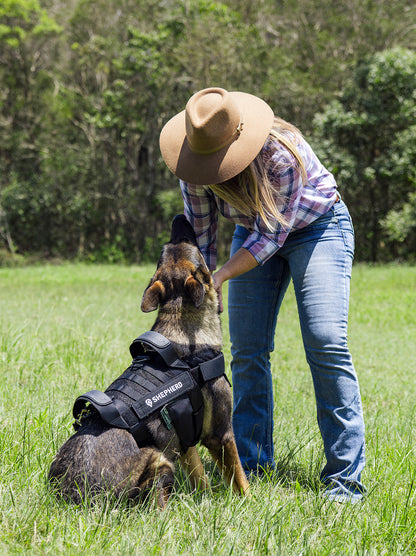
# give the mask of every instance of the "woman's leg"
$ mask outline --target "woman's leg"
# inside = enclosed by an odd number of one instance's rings
[[[290,235],[282,250],[282,255],[288,260],[295,289],[306,356],[311,370],[316,397],[318,422],[322,436],[327,463],[322,472],[321,478],[327,486],[329,497],[340,500],[361,498],[361,494],[364,489],[361,483],[361,474],[365,461],[364,425],[359,387],[347,342],[348,309],[351,271],[354,247],[354,234],[348,210],[341,200],[327,214],[305,228]]]
[[[233,396],[234,400],[233,417],[233,426],[240,458],[245,469],[254,471],[274,467],[273,446],[273,398],[272,379],[270,369],[270,354],[274,346],[274,336],[278,311],[290,279],[288,264],[278,256],[273,256],[265,265],[260,266],[229,282],[229,319],[232,360]],[[231,254],[238,250],[244,242],[249,233],[245,228],[237,225],[232,244]]]

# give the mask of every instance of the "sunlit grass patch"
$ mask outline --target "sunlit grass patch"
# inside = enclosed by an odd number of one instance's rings
[[[416,554],[416,383],[415,314],[416,268],[403,266],[354,267],[351,296],[350,346],[361,385],[367,435],[367,464],[363,478],[369,493],[362,503],[352,506],[326,502],[321,495],[319,472],[325,462],[318,428],[312,383],[303,352],[293,292],[290,288],[279,317],[275,352],[272,357],[275,402],[274,421],[276,472],[251,481],[252,497],[248,500],[235,496],[223,482],[204,449],[202,454],[211,486],[206,492],[194,492],[180,470],[176,474],[174,491],[165,512],[156,511],[151,503],[145,507],[130,507],[104,496],[97,503],[74,506],[56,498],[47,486],[46,479],[50,463],[60,445],[72,432],[72,405],[77,395],[93,388],[104,388],[131,362],[128,350],[131,340],[151,327],[155,315],[139,312],[139,301],[155,266],[134,267],[67,265],[0,269],[0,370],[3,384],[0,393],[0,553],[72,555],[177,554],[317,554]],[[226,311],[223,316],[225,357],[230,360]]]

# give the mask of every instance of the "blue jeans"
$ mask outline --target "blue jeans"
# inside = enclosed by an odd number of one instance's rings
[[[351,271],[354,248],[354,231],[347,207],[341,199],[329,212],[301,230],[291,232],[282,248],[265,264],[229,281],[229,318],[232,349],[232,369],[234,402],[233,425],[240,456],[244,469],[254,471],[275,466],[273,450],[273,401],[270,353],[274,348],[274,337],[278,313],[289,282],[293,280],[306,358],[311,370],[317,406],[317,418],[324,445],[326,464],[321,474],[321,480],[326,486],[326,496],[339,501],[360,499],[365,489],[361,483],[361,474],[365,461],[364,423],[358,382],[347,343],[347,328]],[[250,232],[243,227],[237,225],[232,243],[231,255],[240,248]]]

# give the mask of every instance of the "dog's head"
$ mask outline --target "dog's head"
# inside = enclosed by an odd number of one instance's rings
[[[142,311],[147,312],[156,310],[159,306],[168,302],[180,306],[184,303],[190,303],[196,308],[201,307],[207,294],[215,295],[211,274],[198,247],[194,230],[184,215],[177,215],[172,222],[171,240],[163,248],[156,271],[144,293],[141,305]]]

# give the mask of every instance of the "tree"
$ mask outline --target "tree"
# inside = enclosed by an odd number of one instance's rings
[[[415,186],[414,163],[416,159],[416,143],[414,139],[414,128],[416,121],[416,53],[402,48],[394,48],[376,54],[358,63],[352,82],[346,88],[339,101],[335,101],[320,115],[315,118],[315,143],[322,156],[337,177],[344,195],[351,209],[359,238],[357,251],[360,257],[374,261],[391,257],[393,253],[388,244],[388,238],[383,229],[382,223],[390,211],[399,211]]]
[[[54,86],[53,80],[49,72],[51,57],[49,53],[51,42],[62,30],[39,4],[38,0],[3,0],[0,6],[0,81],[2,85],[0,91],[0,157],[2,170],[0,174],[0,233],[11,251],[15,248],[13,240],[16,218],[20,218],[22,224],[35,212],[42,209],[38,204],[34,205],[31,192],[38,186],[36,177],[42,158],[42,148],[39,141],[47,109]],[[27,237],[27,246],[32,245],[33,237]],[[10,212],[8,199],[15,205]]]
[[[263,91],[281,116],[301,127],[305,131],[310,131],[314,115],[343,90],[345,82],[352,74],[357,61],[364,57],[399,45],[409,48],[416,48],[415,22],[416,18],[416,6],[413,0],[395,1],[387,0],[294,0],[263,0],[257,14],[257,26],[267,46],[267,56],[264,61]],[[238,4],[240,8],[251,0],[234,0],[233,5]]]
[[[411,0],[401,2],[388,0],[261,0],[183,0],[44,0],[3,0],[0,8],[0,240],[11,250],[49,255],[138,260],[157,255],[169,228],[171,217],[182,208],[177,179],[168,172],[159,153],[158,139],[163,123],[184,106],[192,92],[211,85],[253,93],[268,101],[277,114],[298,125],[305,133],[311,129],[314,114],[335,98],[340,100],[326,110],[328,120],[317,140],[322,151],[329,153],[340,183],[352,183],[357,177],[357,151],[334,140],[330,121],[348,117],[342,111],[358,116],[368,108],[359,107],[347,90],[340,96],[359,59],[395,45],[416,48],[414,29],[416,7]],[[399,205],[390,193],[382,207],[377,185],[366,186],[378,200],[377,214],[362,209],[360,186],[347,186],[357,227],[367,237],[357,255],[368,258],[382,240],[391,250],[400,248],[393,230],[394,215],[398,218],[413,184],[396,176],[398,168],[409,167],[414,156],[406,150],[400,130],[395,128],[391,142],[403,151],[402,160],[367,160],[360,175],[371,182],[376,172],[378,183],[394,180],[403,183]],[[354,77],[358,96],[364,95],[367,85],[362,83],[369,60],[359,66]],[[220,252],[226,254],[231,230],[221,218]],[[381,141],[372,127],[355,123],[355,134],[373,133],[376,149]],[[391,209],[387,229],[380,225]],[[368,96],[375,99],[378,93],[368,90]],[[366,154],[372,139],[367,137]]]
[[[399,194],[405,202],[400,207],[397,202],[381,222],[381,226],[387,237],[387,243],[391,248],[394,255],[401,259],[415,261],[416,257],[416,125],[413,125],[398,134],[393,145],[393,152],[390,160],[386,161],[384,172],[385,178],[389,180],[393,188],[397,187]],[[404,184],[403,191],[400,190],[400,184]]]
[[[68,41],[72,50],[66,73],[62,77],[55,105],[63,114],[65,105],[72,126],[64,125],[66,146],[56,144],[53,159],[45,160],[42,169],[44,180],[50,183],[55,175],[55,190],[63,192],[59,196],[59,213],[53,217],[67,233],[67,252],[80,255],[105,247],[106,253],[117,241],[117,248],[137,259],[160,251],[160,243],[166,239],[171,218],[182,206],[177,180],[167,170],[160,156],[158,143],[161,126],[182,107],[195,89],[215,84],[230,88],[239,79],[250,89],[256,81],[256,71],[249,72],[250,57],[240,57],[240,45],[243,39],[255,57],[259,55],[257,30],[245,24],[239,15],[222,4],[203,0],[173,7],[157,19],[154,14],[157,4],[135,0],[120,1],[80,0],[70,22]],[[62,172],[62,164],[73,161],[70,173]],[[60,244],[56,230],[55,242]]]

